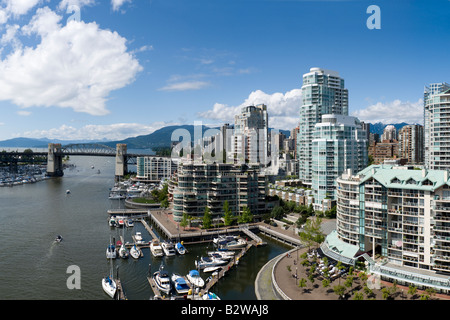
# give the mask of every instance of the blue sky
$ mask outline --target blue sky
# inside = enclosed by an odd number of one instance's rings
[[[194,124],[194,120],[210,125],[231,122],[241,106],[260,103],[268,104],[270,127],[289,130],[296,126],[301,99],[302,75],[314,66],[338,71],[345,81],[349,94],[349,113],[369,122],[422,122],[424,85],[435,82],[450,82],[450,65],[449,61],[450,1],[362,0],[348,1],[288,0],[31,0],[0,0],[0,140],[22,137],[61,139],[118,139],[150,133],[163,126],[173,124]],[[377,5],[381,12],[381,29],[368,29],[365,22],[372,14],[365,12],[370,5]],[[76,11],[66,11],[71,4],[79,8],[79,20],[67,21]]]

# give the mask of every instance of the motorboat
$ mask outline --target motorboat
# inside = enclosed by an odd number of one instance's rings
[[[199,272],[196,270],[191,270],[186,276],[187,279],[190,283],[196,287],[203,287],[205,284],[204,280],[200,277]]]
[[[244,247],[247,245],[247,241],[241,238],[234,238],[236,239],[218,242],[219,251],[220,250],[230,250],[239,249]]]
[[[209,251],[208,254],[209,256],[217,258],[224,260],[230,260],[234,257],[235,253],[234,251]]]
[[[223,267],[219,266],[210,266],[212,267],[207,267],[203,269],[203,272],[207,273],[212,272],[214,272],[219,270]]]
[[[57,242],[61,242],[63,239],[61,235],[57,235],[54,241]]]
[[[214,238],[213,241],[213,243],[217,245],[221,245],[234,240],[236,239],[236,236],[219,236],[218,238]]]
[[[117,222],[116,221],[115,217],[110,217],[109,222],[109,226],[111,227],[115,227]]]
[[[177,244],[176,242],[175,248],[178,253],[182,255],[186,253],[186,250],[182,242],[178,242]]]
[[[219,266],[227,263],[227,261],[220,259],[208,256],[209,257],[201,257],[200,260],[196,261],[195,262],[197,268],[203,269],[207,267]]]
[[[176,252],[174,246],[171,242],[163,241],[165,242],[162,242],[161,246],[166,256],[172,256],[176,255]]]
[[[171,289],[171,285],[170,278],[168,272],[164,270],[162,264],[160,268],[160,269],[154,273],[153,278],[155,282],[158,289],[163,292],[167,294],[169,294]]]
[[[66,190],[66,194],[70,194],[72,192],[69,190],[70,189]]]
[[[135,237],[134,237],[136,242],[139,243],[141,243],[143,241],[142,234],[141,232],[136,232]]]
[[[141,255],[141,250],[135,245],[134,244],[130,250],[130,254],[134,259],[138,259]]]
[[[108,246],[106,250],[106,258],[109,259],[115,259],[117,255],[116,250],[116,249],[115,245],[112,244],[108,245]]]
[[[125,199],[125,196],[124,195],[119,193],[115,193],[111,192],[109,195],[109,199],[114,200],[118,200]]]
[[[127,221],[126,219],[126,226],[129,227],[133,227],[134,225],[134,223],[132,219],[128,219]]]
[[[150,244],[150,250],[153,256],[155,257],[159,257],[164,255],[163,249],[162,248],[160,244],[158,239],[153,239]]]
[[[124,244],[122,244],[119,250],[119,254],[120,258],[127,259],[129,256],[129,252],[127,248],[126,248]]]
[[[190,289],[190,287],[186,281],[181,275],[174,273],[171,278],[173,285],[173,286],[178,294],[182,295],[188,293]]]
[[[123,217],[119,217],[117,220],[116,226],[120,228],[120,227],[124,227],[125,222],[124,221]]]
[[[222,300],[214,293],[210,292],[206,292],[202,297],[203,300]]]

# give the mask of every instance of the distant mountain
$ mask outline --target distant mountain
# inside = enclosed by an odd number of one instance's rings
[[[76,143],[97,143],[109,146],[115,148],[117,143],[122,143],[127,144],[127,149],[150,149],[158,147],[170,147],[173,132],[178,129],[184,129],[188,131],[193,141],[194,137],[194,125],[178,125],[174,126],[168,126],[157,130],[150,134],[127,138],[123,140],[113,141],[73,140],[61,140],[42,138],[43,139],[21,138],[17,138],[1,141],[0,142],[0,147],[9,148],[47,148],[49,143],[61,143],[62,145],[66,145]],[[217,127],[202,126],[202,137],[207,129],[220,129]],[[274,129],[283,133],[288,137],[291,135],[289,130]],[[180,137],[178,141],[182,140]]]
[[[379,134],[381,136],[386,126],[390,125],[388,124],[384,124],[380,122],[377,123],[371,124],[370,125],[370,132],[373,133]],[[396,128],[397,132],[404,126],[409,124],[408,123],[402,122],[403,123],[391,124]]]

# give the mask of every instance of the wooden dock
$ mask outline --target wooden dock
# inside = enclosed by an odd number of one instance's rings
[[[125,293],[123,289],[122,283],[121,283],[120,279],[116,279],[115,281],[116,283],[117,289],[115,297],[116,300],[127,300]]]

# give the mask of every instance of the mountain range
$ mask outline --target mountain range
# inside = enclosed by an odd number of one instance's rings
[[[97,143],[113,147],[115,147],[117,143],[126,143],[128,149],[149,149],[159,147],[168,147],[171,143],[172,133],[177,129],[186,129],[190,134],[193,139],[194,135],[194,125],[179,125],[175,126],[168,126],[159,129],[150,134],[127,138],[123,140],[113,141],[85,140],[64,140],[41,138],[43,139],[23,138],[16,138],[0,141],[0,147],[9,148],[47,148],[49,143],[60,143],[64,145],[82,143]],[[370,126],[371,133],[377,133],[382,135],[384,128],[389,124],[375,123]],[[408,123],[404,123],[393,124],[396,128],[398,130]],[[207,129],[217,129],[219,128],[202,126],[202,136]],[[276,129],[285,134],[288,138],[290,135],[290,131],[286,130]]]

